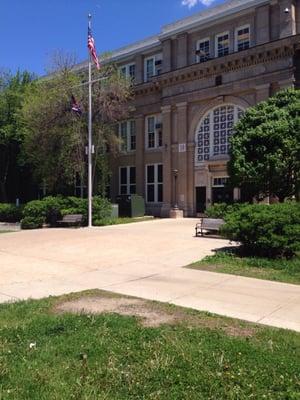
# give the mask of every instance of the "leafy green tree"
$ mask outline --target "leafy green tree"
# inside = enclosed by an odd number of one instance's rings
[[[9,176],[9,172],[11,168],[15,168],[19,162],[18,158],[20,151],[20,147],[24,138],[24,133],[18,112],[22,105],[24,98],[24,94],[26,89],[29,85],[33,78],[33,75],[28,72],[18,72],[13,76],[8,73],[2,72],[0,78],[0,201],[6,202],[8,200],[7,187]]]
[[[22,110],[22,117],[26,133],[24,149],[28,159],[34,167],[34,174],[37,182],[45,184],[50,192],[62,192],[65,187],[73,185],[76,175],[83,182],[86,178],[86,161],[85,148],[87,141],[88,86],[81,82],[87,82],[87,73],[77,72],[62,62],[63,67],[47,78],[36,81],[27,90]],[[98,160],[104,157],[106,147],[115,148],[118,141],[115,127],[117,121],[126,117],[128,107],[126,105],[131,96],[130,82],[120,76],[116,68],[112,65],[102,66],[100,73],[95,70],[93,78],[93,140],[95,150],[94,159],[94,182],[96,179],[99,171],[99,165],[104,164]],[[71,98],[73,94],[82,110],[82,115],[80,116],[71,111]],[[100,186],[95,182],[96,189]]]
[[[235,133],[231,139],[231,157],[228,167],[232,185],[239,187],[247,187],[251,194],[259,199],[266,196],[276,196],[282,203],[285,199],[298,195],[300,187],[300,90],[287,89],[278,93],[273,97],[247,110],[235,128]]]

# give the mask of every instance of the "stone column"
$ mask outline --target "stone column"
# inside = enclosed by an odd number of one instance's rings
[[[266,5],[261,7],[256,8],[255,13],[255,25],[256,23],[255,34],[256,36],[255,41],[256,45],[266,43],[270,41],[270,5]]]
[[[145,146],[145,140],[144,119],[145,121],[144,115],[140,114],[135,117],[136,123],[136,190],[137,194],[145,198],[145,164],[144,160]]]
[[[279,20],[280,26],[279,30],[280,38],[288,37],[292,35],[296,34],[296,22],[295,7],[292,1],[293,0],[283,0],[279,2]]]
[[[255,87],[256,91],[256,103],[258,103],[262,101],[264,101],[268,99],[270,95],[270,84],[268,83],[269,84],[260,85]]]
[[[163,61],[163,72],[165,73],[171,71],[172,65],[171,66],[172,55],[171,44],[171,40],[169,39],[162,41]]]
[[[139,54],[137,56],[136,54],[135,61],[136,68],[135,77],[135,82],[136,84],[140,84],[143,83],[144,79],[144,73],[143,56]]]
[[[172,114],[171,105],[161,107],[162,116],[163,132],[163,152],[162,156],[163,160],[163,204],[161,212],[161,217],[168,217],[172,206],[172,187],[173,183],[172,168],[172,146],[171,148],[172,140],[171,141],[172,133]]]
[[[188,142],[187,145],[187,199],[187,215],[190,216],[194,216],[196,212],[195,205],[195,180],[194,176],[195,160],[194,161],[195,155],[195,143],[193,142]]]
[[[185,216],[187,212],[187,183],[188,179],[187,162],[187,102],[177,104],[178,115],[177,122],[177,127],[178,149],[177,148],[178,156],[178,165],[177,167],[179,172],[178,175],[178,202],[179,208],[183,210]]]
[[[187,63],[188,57],[188,35],[187,33],[183,33],[177,37],[177,41],[178,45],[177,50],[177,68],[181,68],[187,66],[188,62]]]

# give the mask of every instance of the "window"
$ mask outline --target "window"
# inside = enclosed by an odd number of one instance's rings
[[[248,25],[244,26],[243,26],[236,29],[235,36],[235,51],[240,51],[248,49],[250,46],[250,26]]]
[[[136,168],[134,167],[129,166],[125,167],[120,167],[119,178],[120,185],[119,188],[119,194],[122,195],[126,195],[135,194],[136,192]]]
[[[135,72],[136,70],[135,65],[136,64],[132,63],[120,67],[119,70],[122,75],[127,78],[135,79]]]
[[[161,164],[154,164],[152,165],[147,165],[146,168],[146,198],[148,203],[158,203],[163,202],[163,165]]]
[[[131,121],[125,121],[120,123],[119,126],[119,136],[121,140],[120,150],[123,152],[132,151],[136,150],[136,124],[134,120],[129,120]]]
[[[147,82],[154,76],[156,75],[160,75],[162,71],[162,54],[159,54],[145,59],[144,72],[144,81]]]
[[[153,149],[157,148],[162,147],[162,126],[161,119],[160,115],[156,115],[154,116],[148,116],[146,119],[146,148],[149,149]]]
[[[207,61],[210,57],[210,42],[209,38],[207,38],[197,42],[196,57],[196,62],[202,62]]]
[[[219,57],[224,56],[229,54],[229,32],[225,32],[216,36],[216,57]]]
[[[213,178],[213,185],[211,186],[216,187],[224,187],[228,184],[229,178],[227,177],[215,177],[217,178]]]
[[[202,119],[196,134],[196,146],[195,163],[198,165],[211,159],[229,154],[230,147],[229,140],[233,133],[234,125],[241,117],[244,111],[238,106],[227,104],[217,107],[208,112]]]

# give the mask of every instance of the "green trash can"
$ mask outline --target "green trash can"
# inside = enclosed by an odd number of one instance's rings
[[[121,195],[117,197],[116,201],[119,206],[119,216],[122,217],[132,217],[130,218],[143,217],[145,214],[145,202],[144,200],[141,196],[133,194],[134,195]]]

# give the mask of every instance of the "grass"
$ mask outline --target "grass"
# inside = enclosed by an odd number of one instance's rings
[[[58,314],[54,312],[56,305],[67,297],[0,305],[0,399],[29,400],[95,399],[100,400],[154,399],[169,400],[241,400],[245,399],[294,400],[299,399],[300,387],[300,333],[269,328],[199,312],[179,309],[187,317],[173,325],[165,325],[158,328],[144,328],[136,318],[120,316],[115,314],[97,315],[82,315]],[[177,307],[153,303],[169,312],[179,311]]]
[[[154,220],[155,219],[151,216],[146,216],[142,217],[132,218],[128,217],[110,218],[97,221],[96,220],[94,226],[103,226],[116,225],[134,223],[148,221]]]
[[[281,259],[275,260],[271,259],[252,257],[241,257],[233,252],[219,252],[214,255],[206,257],[202,260],[188,266],[188,268],[210,271],[256,278],[261,279],[283,282],[295,284],[300,284],[300,255],[291,260]]]
[[[6,230],[0,230],[0,234],[10,233],[14,231]]]

